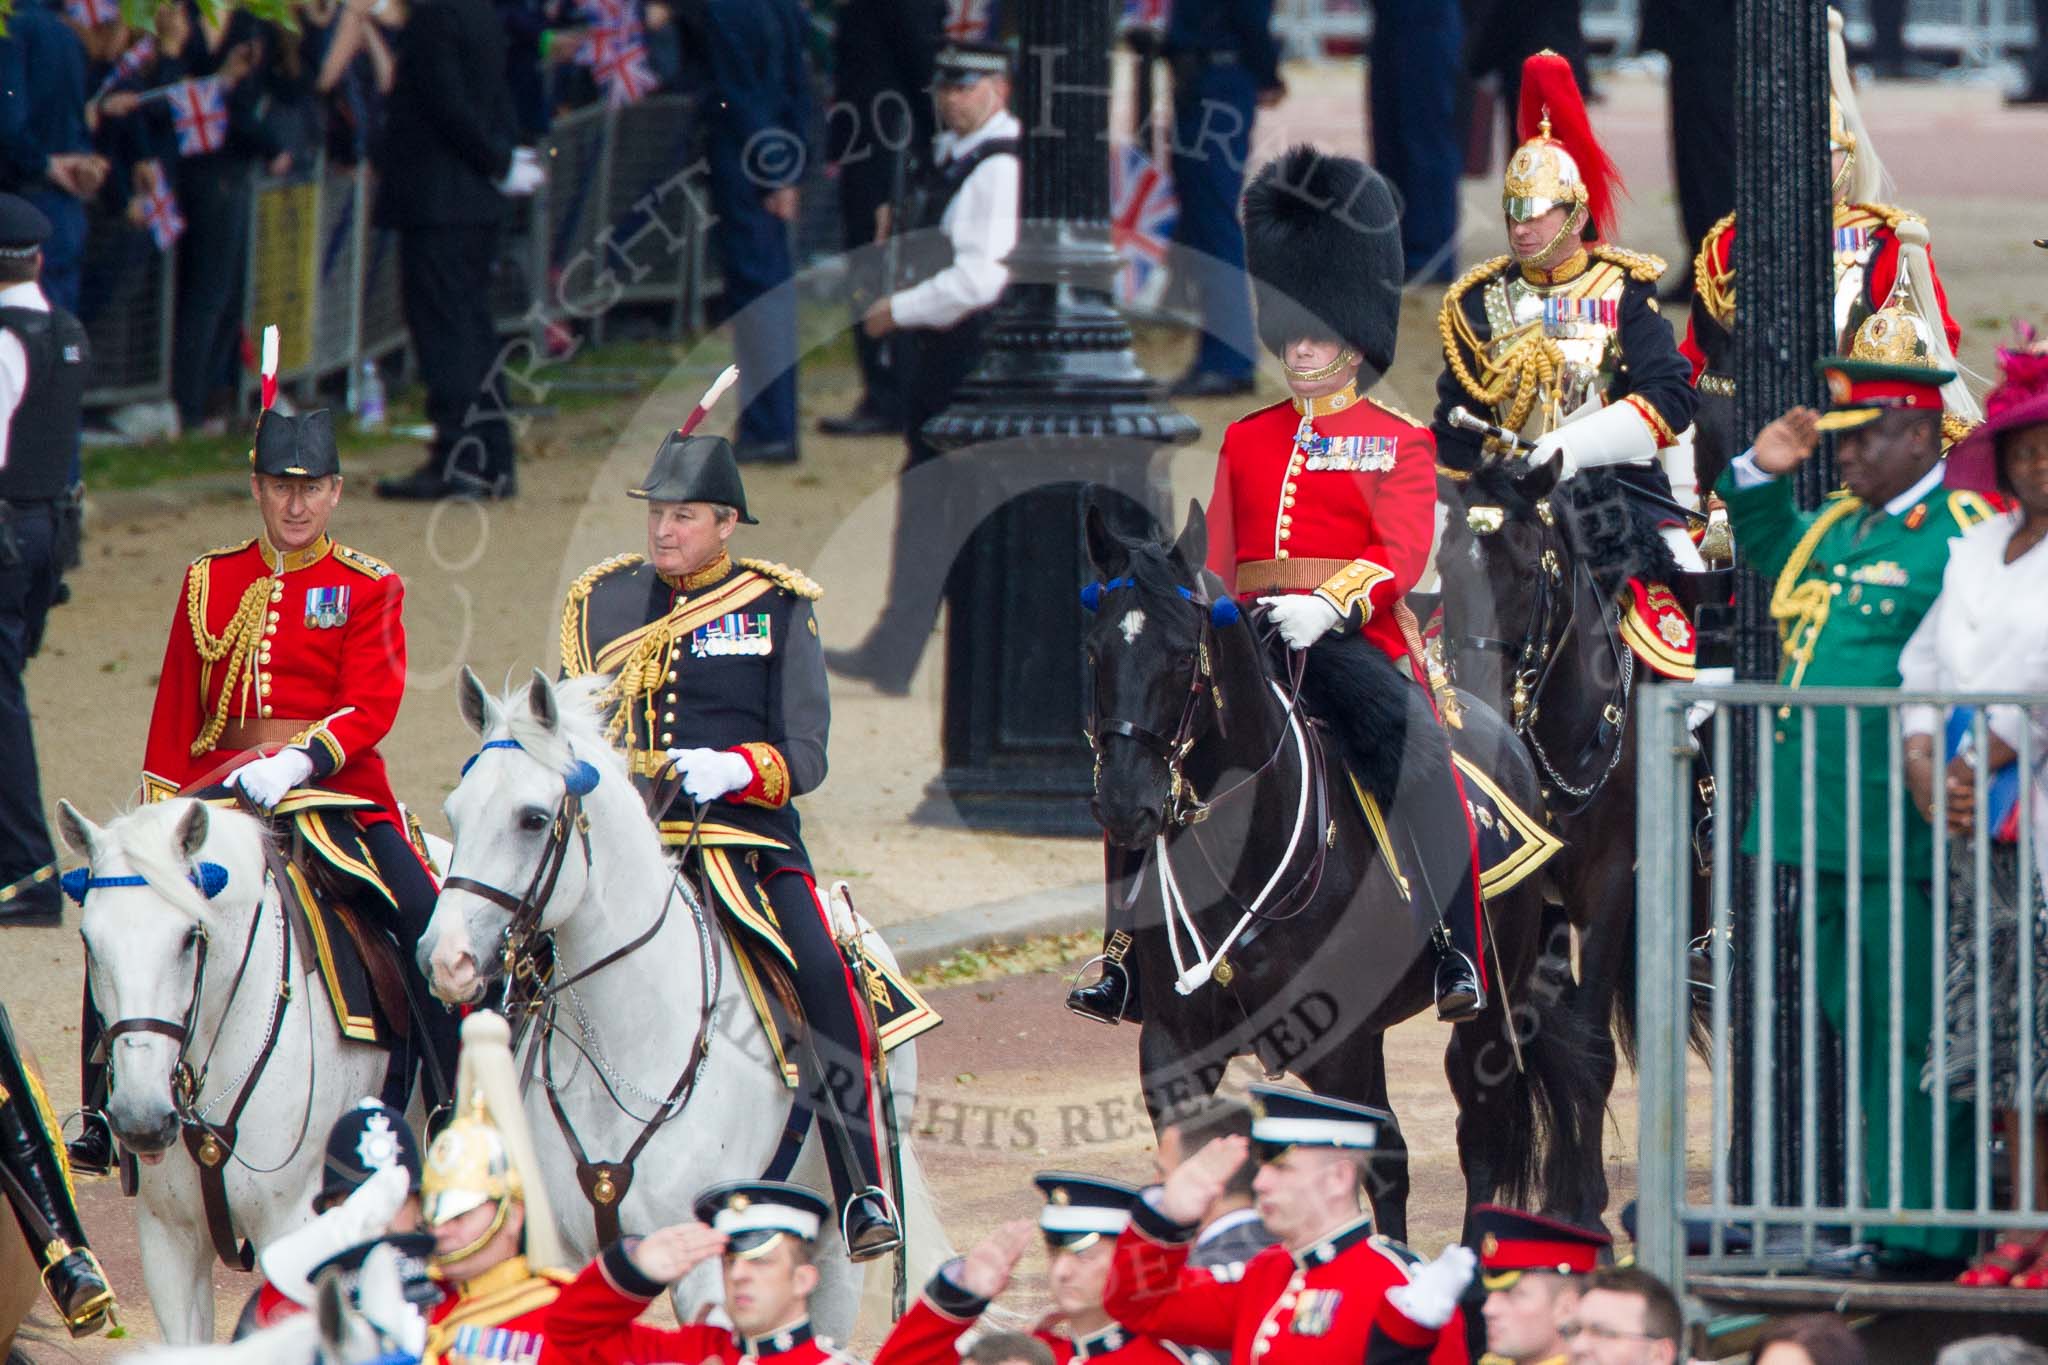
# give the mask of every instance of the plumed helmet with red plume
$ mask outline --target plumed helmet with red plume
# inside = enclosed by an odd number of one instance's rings
[[[1615,195],[1623,189],[1617,169],[1593,133],[1586,107],[1570,63],[1556,52],[1546,51],[1529,56],[1523,66],[1517,129],[1520,144],[1509,162],[1503,185],[1503,208],[1511,220],[1523,223],[1559,206],[1577,207],[1577,226],[1590,219],[1596,234],[1604,240],[1612,230]]]

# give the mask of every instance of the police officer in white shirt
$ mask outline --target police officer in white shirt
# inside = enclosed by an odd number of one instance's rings
[[[861,326],[871,338],[895,334],[905,404],[907,457],[899,498],[889,589],[880,618],[859,648],[825,651],[832,670],[898,696],[906,691],[937,614],[944,579],[969,525],[950,513],[966,496],[948,483],[948,471],[922,433],[923,424],[948,408],[957,389],[980,361],[989,316],[1008,279],[1005,259],[1017,240],[1021,126],[1007,107],[1011,89],[1009,52],[1002,44],[955,41],[937,58],[934,97],[941,125],[928,166],[920,170],[893,223],[899,278],[911,281],[869,307]]]

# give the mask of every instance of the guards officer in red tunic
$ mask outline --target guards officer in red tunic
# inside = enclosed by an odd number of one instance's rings
[[[1134,1331],[1114,1320],[1102,1305],[1117,1236],[1127,1224],[1139,1191],[1129,1185],[1068,1172],[1043,1172],[1034,1178],[1046,1201],[1037,1220],[1051,1260],[1049,1278],[1056,1314],[1032,1334],[1051,1350],[1056,1365],[1098,1360],[1117,1365],[1186,1365],[1209,1357]],[[1021,1222],[1005,1225],[933,1277],[925,1293],[899,1321],[877,1355],[875,1365],[956,1365],[958,1339],[971,1329],[1009,1280],[1029,1243],[1028,1224]]]
[[[1291,1089],[1260,1085],[1250,1088],[1255,1117],[1250,1141],[1230,1136],[1209,1143],[1133,1206],[1131,1223],[1119,1236],[1104,1307],[1128,1328],[1209,1349],[1227,1349],[1239,1365],[1326,1365],[1330,1362],[1424,1360],[1431,1365],[1463,1365],[1467,1358],[1456,1295],[1471,1276],[1471,1254],[1456,1246],[1425,1266],[1403,1245],[1376,1235],[1360,1206],[1363,1171],[1389,1114]],[[1280,1238],[1231,1275],[1185,1265],[1197,1218],[1250,1153],[1261,1162],[1254,1188],[1261,1217]]]
[[[1412,619],[1402,601],[1425,567],[1435,527],[1435,443],[1429,430],[1404,413],[1362,395],[1393,362],[1403,265],[1397,211],[1385,182],[1363,163],[1300,146],[1263,168],[1245,194],[1243,218],[1261,342],[1280,361],[1293,397],[1250,414],[1225,430],[1207,521],[1212,530],[1209,566],[1242,601],[1262,610],[1290,651],[1308,650],[1302,696],[1339,738],[1354,776],[1393,814],[1441,923],[1432,940],[1439,955],[1435,987],[1439,1018],[1453,1023],[1474,1017],[1484,1006],[1476,843],[1446,740],[1429,703]],[[1108,1023],[1136,1015],[1128,930],[1111,923],[1100,979],[1069,993],[1069,1008]],[[1390,723],[1371,715],[1374,674],[1404,674],[1414,682]],[[1446,828],[1465,831],[1465,839],[1440,837]]]
[[[644,1238],[625,1238],[606,1250],[557,1298],[544,1326],[550,1361],[566,1365],[659,1365],[683,1361],[729,1365],[742,1359],[782,1365],[860,1365],[858,1359],[813,1332],[807,1301],[819,1278],[811,1259],[830,1206],[808,1189],[782,1182],[731,1182],[702,1192],[694,1203],[698,1221],[673,1225]],[[673,1329],[640,1324],[634,1320],[672,1284],[713,1256],[723,1256],[724,1308],[732,1327],[697,1323]]]
[[[335,863],[369,869],[353,902],[397,938],[429,1056],[423,1058],[430,1105],[444,1103],[452,1087],[457,1031],[456,1018],[433,1001],[413,953],[439,892],[393,796],[378,747],[392,728],[405,690],[406,658],[402,579],[386,562],[330,539],[327,526],[341,499],[343,480],[330,415],[324,408],[296,416],[268,408],[260,415],[251,453],[251,490],[263,523],[262,535],[202,554],[186,571],[174,609],[145,748],[141,795],[148,802],[220,784],[267,812],[294,789],[313,788],[358,799],[355,809],[315,813],[322,835],[345,855]],[[72,1146],[73,1164],[97,1174],[111,1166],[112,1137],[97,1109],[106,1069],[98,1047],[99,1022],[88,1000],[85,1034],[85,1129]],[[406,1107],[403,1089],[383,1098],[395,1108]]]

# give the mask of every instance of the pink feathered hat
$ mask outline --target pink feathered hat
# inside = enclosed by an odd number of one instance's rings
[[[2018,348],[2000,348],[1998,355],[2001,371],[2000,383],[1985,397],[1986,420],[1964,440],[1953,447],[1948,456],[1945,482],[1952,487],[1987,493],[1999,491],[1996,439],[2003,432],[2048,422],[2048,343],[2041,342],[2032,327],[2020,324]]]

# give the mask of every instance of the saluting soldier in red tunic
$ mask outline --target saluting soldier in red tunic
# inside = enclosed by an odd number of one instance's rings
[[[594,1260],[554,1303],[544,1327],[552,1360],[564,1365],[665,1365],[669,1362],[767,1361],[770,1365],[860,1365],[858,1359],[813,1332],[807,1300],[819,1281],[812,1257],[830,1205],[813,1191],[785,1182],[754,1181],[725,1183],[702,1192],[694,1203],[698,1221],[672,1225],[643,1238],[623,1238]],[[723,1257],[724,1307],[732,1327],[696,1323],[673,1329],[646,1325],[635,1321],[651,1302],[698,1265],[718,1255]]]
[[[1113,1365],[1183,1365],[1210,1360],[1207,1356],[1132,1330],[1113,1319],[1102,1304],[1118,1235],[1127,1224],[1139,1190],[1125,1184],[1067,1172],[1043,1172],[1034,1178],[1046,1201],[1037,1220],[1051,1260],[1049,1280],[1056,1313],[1031,1334],[1048,1347],[1057,1365],[1075,1361],[1103,1361]],[[959,1358],[958,1339],[969,1330],[1008,1283],[1030,1240],[1030,1224],[1022,1220],[1000,1227],[984,1241],[934,1275],[926,1291],[895,1326],[876,1357],[875,1365],[954,1365]]]
[[[1471,1253],[1455,1246],[1424,1267],[1407,1247],[1376,1234],[1360,1205],[1365,1167],[1387,1113],[1295,1090],[1253,1086],[1253,1136],[1216,1138],[1133,1205],[1131,1224],[1120,1234],[1103,1307],[1119,1322],[1134,1330],[1213,1350],[1228,1349],[1235,1365],[1327,1365],[1331,1362],[1464,1364],[1467,1356],[1456,1298],[1471,1275]],[[1282,1240],[1229,1272],[1186,1265],[1197,1220],[1237,1167],[1252,1154],[1261,1162],[1254,1189],[1261,1218]]]
[[[1413,846],[1421,887],[1438,914],[1436,996],[1439,1017],[1452,1023],[1474,1017],[1484,1006],[1476,843],[1447,744],[1428,701],[1415,622],[1401,601],[1423,572],[1434,534],[1436,446],[1431,432],[1406,414],[1363,395],[1392,363],[1398,326],[1402,263],[1398,214],[1386,183],[1364,163],[1301,146],[1263,168],[1245,194],[1243,212],[1249,269],[1254,277],[1261,343],[1280,361],[1292,397],[1233,422],[1224,435],[1207,520],[1212,536],[1208,566],[1241,601],[1263,612],[1289,650],[1308,650],[1302,693],[1311,711],[1338,735],[1352,771]],[[1137,1015],[1128,930],[1112,922],[1098,980],[1069,993],[1070,1009],[1110,1023]],[[1411,679],[1405,761],[1399,716],[1390,730],[1377,725],[1355,698],[1378,691],[1395,671]],[[1445,828],[1465,830],[1464,840],[1442,838]]]
[[[320,811],[314,816],[327,841],[371,873],[351,902],[394,933],[407,971],[417,973],[413,949],[433,910],[438,889],[399,812],[378,747],[394,724],[406,684],[403,582],[387,563],[330,539],[327,528],[341,498],[343,480],[329,412],[323,409],[296,416],[268,408],[260,415],[251,453],[251,488],[263,525],[262,535],[203,554],[186,569],[175,603],[145,749],[141,793],[147,802],[218,785],[238,792],[259,810],[270,811],[293,789],[315,788],[357,799],[353,809]],[[85,1127],[70,1149],[74,1166],[101,1174],[112,1165],[113,1138],[97,1108],[104,1093],[105,1062],[99,1054],[99,1022],[88,998],[85,1029]],[[416,1012],[437,1065],[424,1068],[434,1104],[445,1101],[456,1053],[456,1018],[430,1002]],[[412,998],[423,1003],[432,999],[424,980],[414,980]],[[403,1110],[403,1090],[384,1099]]]

